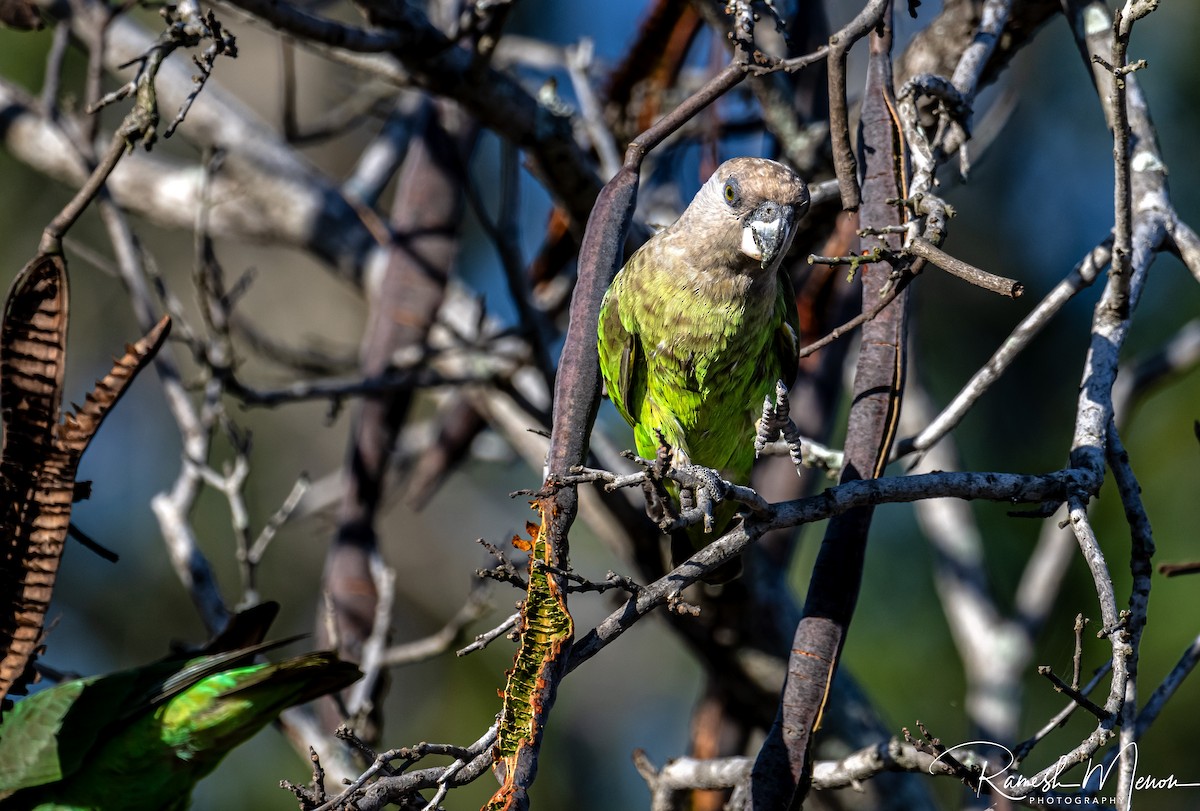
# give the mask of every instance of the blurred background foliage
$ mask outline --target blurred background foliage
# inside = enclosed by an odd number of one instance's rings
[[[1025,298],[1010,303],[932,271],[915,286],[914,373],[943,405],[990,355],[1017,321],[1102,237],[1112,216],[1112,145],[1093,91],[1063,19],[1054,17],[984,99],[1014,103],[1004,127],[974,163],[969,182],[946,191],[957,212],[946,248],[968,262],[1026,283]],[[111,416],[83,461],[80,478],[94,480],[93,497],[77,506],[74,521],[122,557],[114,566],[71,543],[59,578],[47,662],[60,670],[90,674],[150,661],[176,641],[199,642],[203,628],[169,565],[148,501],[176,476],[181,445],[152,373],[146,373]],[[645,807],[647,793],[629,758],[637,746],[658,763],[686,751],[688,715],[700,683],[698,667],[661,621],[651,618],[568,679],[560,692],[533,797],[536,807],[585,810]],[[876,511],[863,592],[844,660],[895,732],[920,720],[945,742],[964,740],[963,675],[932,585],[930,553],[906,504]],[[411,640],[438,629],[466,598],[474,569],[488,562],[476,537],[502,545],[533,515],[509,491],[538,485],[540,477],[493,437],[482,438],[472,459],[419,511],[391,497],[381,524],[384,554],[397,571],[396,637]],[[1079,296],[966,418],[955,435],[966,469],[1038,472],[1063,465],[1097,285]],[[1200,375],[1193,370],[1141,400],[1124,435],[1154,528],[1159,562],[1200,558],[1200,451],[1192,427],[1200,412]],[[263,329],[293,345],[312,344],[353,357],[367,310],[357,292],[298,251],[219,242],[219,256],[231,277],[253,269],[255,282],[241,307]],[[1136,26],[1129,57],[1149,59],[1140,77],[1158,128],[1178,211],[1185,221],[1200,225],[1198,172],[1200,4],[1171,2]],[[467,743],[490,725],[513,646],[504,640],[463,660],[450,654],[393,673],[384,738],[393,747],[422,740]],[[335,476],[345,453],[347,418],[319,403],[232,410],[254,441],[248,501],[254,531],[274,512],[298,475]],[[138,330],[120,282],[76,254],[68,243],[73,302],[66,399],[79,398]],[[283,528],[260,569],[260,594],[283,604],[276,635],[310,632],[332,519],[328,511],[306,515]],[[564,45],[590,37],[603,64],[620,59],[644,8],[640,0],[594,3],[522,0],[506,30]],[[270,728],[200,786],[194,808],[294,808],[277,780],[307,781],[307,768]],[[33,254],[41,229],[71,194],[0,151],[0,277],[6,283]],[[1141,663],[1145,696],[1197,635],[1196,581],[1155,576]],[[1157,259],[1128,344],[1129,356],[1151,352],[1200,311],[1200,287],[1173,257]],[[240,58],[220,61],[214,77],[271,121],[279,121],[280,58],[276,42],[235,13],[218,12],[239,38]],[[1186,682],[1143,742],[1138,772],[1200,782],[1193,723],[1200,711],[1200,682]],[[1040,525],[1007,517],[1004,505],[976,504],[998,601],[1006,608]],[[1091,580],[1081,558],[1074,563],[1034,660],[1069,674],[1074,614],[1099,617]],[[227,505],[209,492],[195,514],[195,527],[231,603],[238,599],[238,576]],[[493,316],[513,318],[494,251],[469,214],[459,274],[478,288]],[[192,236],[136,223],[174,293],[194,315]],[[51,33],[0,32],[0,75],[37,93]],[[360,80],[300,50],[301,121],[318,114]],[[1094,509],[1121,603],[1128,594],[1127,529],[1110,480]],[[379,125],[371,118],[341,137],[303,150],[314,163],[335,178],[344,174]],[[521,242],[528,257],[536,248],[551,204],[536,182],[523,175]],[[1031,671],[1022,733],[1030,734],[1065,702]],[[621,564],[579,529],[572,545],[575,568],[596,577]],[[1195,808],[1200,789],[1139,794],[1139,809]],[[471,171],[486,193],[498,171],[496,141],[487,136],[476,151]],[[802,596],[823,524],[805,528],[792,582]],[[608,597],[582,596],[573,600],[577,629],[587,630],[614,605]],[[110,250],[93,211],[70,236],[102,255]],[[508,615],[518,592],[493,588],[494,609],[473,633]],[[245,352],[244,378],[280,382],[284,374]],[[451,808],[481,803],[492,790],[487,778],[451,797]],[[896,14],[901,38],[926,23],[941,4],[927,0],[915,22]],[[1107,659],[1107,648],[1087,633],[1085,673]],[[835,28],[859,10],[858,0],[828,3]],[[74,51],[68,59],[65,87],[81,87],[84,62]],[[1056,736],[1075,741],[1093,722],[1077,718]],[[958,785],[942,779],[937,788],[951,807],[961,798]],[[602,415],[619,444],[632,444],[622,422]],[[852,88],[861,87],[861,47],[852,53]],[[694,175],[680,182],[684,200],[700,182]],[[570,83],[558,75],[558,92],[572,104]],[[178,137],[156,149],[190,150]],[[105,111],[110,126],[124,110]],[[548,77],[527,74],[531,86]]]

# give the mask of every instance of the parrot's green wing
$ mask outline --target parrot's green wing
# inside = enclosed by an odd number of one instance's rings
[[[646,365],[641,343],[638,339],[636,326],[629,317],[623,317],[620,301],[621,280],[617,279],[609,289],[602,304],[599,320],[599,354],[602,374],[608,385],[608,395],[624,419],[632,425],[636,424],[641,402],[645,395],[646,387]],[[629,261],[636,261],[637,255]]]
[[[775,356],[779,364],[780,378],[789,389],[794,385],[798,374],[800,328],[794,288],[788,273],[784,270],[779,272],[779,288],[775,311],[776,330],[774,348]]]
[[[35,702],[31,698],[18,702],[0,729],[0,799],[7,797],[18,789],[45,784],[63,778],[64,770],[58,751],[58,736],[64,718],[85,687],[84,682],[75,682],[34,695],[46,695],[45,699]]]
[[[63,779],[75,771],[105,728],[119,718],[137,684],[137,679],[127,671],[110,676],[76,680],[39,692],[18,702],[0,725],[0,799],[21,788],[41,785]]]
[[[288,639],[189,660],[175,656],[141,667],[98,677],[73,680],[34,694],[16,703],[0,725],[0,800],[18,790],[59,781],[75,773],[98,743],[103,743],[125,722],[149,711],[208,677],[249,661],[259,653],[293,641]]]
[[[195,678],[151,712],[144,712],[121,727],[119,734],[94,749],[90,760],[72,779],[58,785],[44,787],[43,798],[69,806],[75,804],[96,811],[161,811],[185,808],[196,783],[213,771],[226,755],[279,716],[283,709],[347,687],[362,675],[355,665],[339,660],[333,651],[308,653],[279,663],[249,664]],[[95,786],[103,786],[103,793],[98,795]]]
[[[61,780],[75,773],[97,743],[111,735],[115,725],[149,710],[205,677],[253,657],[258,650],[253,648],[188,662],[175,656],[143,667],[102,676],[70,681],[37,693],[17,703],[0,726],[0,796],[6,796],[16,790]]]

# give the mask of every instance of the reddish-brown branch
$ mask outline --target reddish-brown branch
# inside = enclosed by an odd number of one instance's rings
[[[387,373],[399,348],[422,348],[440,305],[457,251],[457,230],[462,219],[463,200],[460,150],[470,150],[475,130],[452,105],[430,103],[420,135],[412,140],[398,183],[392,225],[397,235],[373,303],[361,351],[361,371],[369,378]],[[326,561],[323,587],[333,608],[339,654],[351,661],[360,661],[364,644],[374,629],[377,597],[373,570],[378,556],[375,524],[382,486],[395,439],[408,414],[414,394],[413,387],[397,387],[364,397],[355,416],[346,466],[347,485],[339,513],[338,527]],[[326,622],[317,620],[318,635],[326,639]],[[371,739],[373,731],[359,729],[359,735]]]
[[[867,507],[851,510],[830,521],[813,572],[802,620],[797,626],[778,714],[752,769],[751,806],[756,811],[772,811],[798,807],[807,793],[810,779],[811,736],[819,724],[857,601],[873,509]],[[865,323],[857,367],[841,479],[841,483],[880,477],[894,439],[905,367],[907,293],[901,290],[891,304]],[[870,57],[859,138],[863,164],[863,203],[860,215],[862,230],[877,234],[877,246],[888,252],[900,248],[899,235],[887,231],[903,223],[904,209],[894,201],[904,197],[905,152],[893,112],[891,58],[891,2],[884,4],[882,30],[870,37]],[[889,286],[899,287],[890,264],[881,262],[863,266],[863,310],[873,310]]]
[[[891,0],[871,0],[849,24],[830,38],[828,58],[829,90],[829,114],[830,132],[833,143],[833,158],[844,210],[856,210],[861,202],[856,162],[850,140],[849,112],[846,91],[846,68],[847,54],[853,45],[879,24],[891,7]]]

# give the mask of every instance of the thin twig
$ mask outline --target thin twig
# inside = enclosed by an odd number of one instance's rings
[[[87,180],[69,202],[44,229],[38,251],[43,254],[62,253],[61,240],[85,209],[96,197],[127,149],[126,127],[122,127],[113,137],[107,150]]]
[[[900,295],[912,280],[913,276],[904,273],[898,280],[894,282],[886,295],[874,306],[869,310],[863,312],[841,325],[835,328],[823,337],[804,347],[798,352],[798,358],[802,359],[817,352],[826,346],[853,330],[874,319]]]
[[[922,257],[945,271],[974,285],[1012,299],[1020,298],[1024,291],[1024,286],[1021,282],[986,272],[950,255],[922,237],[913,237],[905,246],[906,252]]]
[[[1198,636],[1184,652],[1177,663],[1151,695],[1137,716],[1136,725],[1136,738],[1141,739],[1156,719],[1167,702],[1200,661],[1200,636]]]
[[[1082,635],[1086,622],[1082,614],[1077,614],[1075,620],[1073,628],[1075,636],[1075,641],[1074,652],[1072,658],[1072,678],[1069,686],[1074,690],[1078,690],[1080,676],[1082,653]]]
[[[280,506],[265,523],[251,547],[248,554],[248,558],[255,566],[260,562],[268,547],[280,528],[288,521],[308,491],[310,484],[307,474],[302,473],[297,479],[288,495]]]
[[[482,634],[478,635],[472,643],[456,651],[456,656],[462,657],[468,654],[482,649],[496,639],[506,634],[516,626],[520,618],[520,612],[512,614],[496,627]]]
[[[1038,673],[1050,681],[1056,691],[1065,694],[1081,707],[1104,722],[1111,722],[1112,716],[1103,708],[1098,706],[1077,689],[1068,684],[1054,674],[1051,668],[1047,666],[1038,667]]]
[[[476,581],[464,605],[442,628],[430,635],[420,639],[390,646],[382,654],[383,665],[387,667],[401,666],[427,660],[443,653],[451,648],[469,625],[482,617],[491,608],[481,581]],[[463,656],[463,651],[459,650],[456,655]]]
[[[1125,78],[1127,74],[1126,56],[1133,19],[1126,19],[1126,11],[1119,9],[1114,13],[1112,25],[1111,63],[1098,54],[1093,56],[1093,62],[1100,64],[1109,72],[1109,123],[1113,136],[1114,206],[1114,248],[1110,273],[1115,277],[1114,294],[1112,304],[1121,316],[1128,315],[1132,243],[1132,197],[1130,171],[1130,144],[1131,136]]]
[[[1130,568],[1132,579],[1125,626],[1128,642],[1127,676],[1124,699],[1120,710],[1119,767],[1117,796],[1128,808],[1134,789],[1136,758],[1130,755],[1137,741],[1138,685],[1141,639],[1146,626],[1152,579],[1152,560],[1155,548],[1151,527],[1141,496],[1141,490],[1114,422],[1110,422],[1107,440],[1107,460],[1118,488],[1130,532]]]
[[[897,444],[896,455],[901,456],[926,449],[955,427],[978,400],[987,392],[1018,356],[1076,294],[1093,283],[1099,272],[1108,261],[1112,244],[1107,240],[1090,251],[1084,258],[1014,329],[991,357],[932,422],[916,436],[900,440]]]
[[[1013,747],[1013,762],[1014,768],[1020,765],[1036,745],[1046,738],[1051,732],[1062,727],[1081,705],[1078,701],[1072,700],[1032,736]],[[1082,695],[1087,697],[1111,671],[1111,660],[1109,660],[1094,673],[1091,679],[1078,691]]]

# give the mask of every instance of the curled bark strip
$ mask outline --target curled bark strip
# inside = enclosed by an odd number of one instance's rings
[[[0,642],[4,646],[0,664],[0,700],[10,693],[21,695],[34,676],[31,666],[40,646],[42,630],[67,537],[79,459],[105,417],[139,371],[155,353],[169,330],[170,320],[164,317],[142,340],[129,347],[110,372],[87,395],[83,405],[60,419],[69,300],[65,260],[60,254],[40,254],[17,276],[7,300],[0,336],[0,410],[4,423],[4,453],[0,465],[0,531],[4,551],[0,563],[0,592],[7,596],[7,605],[0,617]]]

